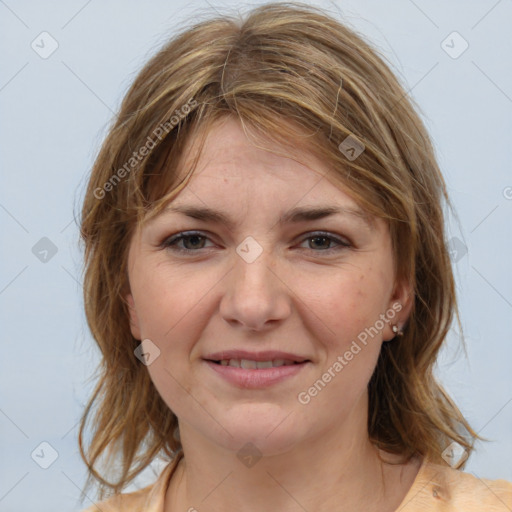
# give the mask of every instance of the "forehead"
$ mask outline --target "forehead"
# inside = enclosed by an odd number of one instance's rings
[[[254,137],[254,133],[235,118],[223,118],[218,120],[206,131],[200,132],[206,138],[189,183],[167,204],[164,213],[178,212],[199,220],[219,222],[232,226],[239,214],[257,211],[262,215],[279,218],[279,223],[313,220],[339,213],[364,222],[365,227],[375,228],[375,219],[361,208],[352,198],[348,190],[333,179],[333,172],[325,161],[319,159],[305,149],[303,143],[291,144],[286,148],[266,138]],[[185,147],[177,171],[183,177],[189,172],[198,153],[200,138],[192,136]]]
[[[207,190],[209,194],[222,193],[222,184],[227,190],[236,186],[254,187],[262,184],[268,192],[280,196],[284,190],[301,192],[311,200],[326,199],[336,197],[343,198],[346,205],[357,206],[346,189],[333,180],[333,171],[326,162],[321,160],[305,149],[303,141],[290,142],[290,147],[284,147],[274,142],[269,138],[259,136],[249,127],[236,118],[228,117],[216,121],[208,130],[205,136],[205,141],[194,172],[189,182],[190,188]],[[190,170],[197,155],[199,138],[191,137],[185,146],[177,172],[183,178]]]

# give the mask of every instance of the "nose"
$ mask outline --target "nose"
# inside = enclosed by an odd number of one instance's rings
[[[223,281],[225,286],[223,296],[220,305],[220,313],[223,319],[234,327],[250,331],[264,331],[275,327],[290,315],[291,309],[291,301],[290,290],[278,272],[274,257],[264,251],[254,262],[247,262],[236,253],[234,257],[234,266]]]

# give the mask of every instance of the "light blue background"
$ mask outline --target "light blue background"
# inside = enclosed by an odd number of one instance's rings
[[[67,1],[49,2],[0,0],[0,44],[2,63],[0,70],[0,150],[2,181],[0,192],[1,253],[0,294],[2,337],[0,416],[0,512],[79,510],[92,503],[86,498],[81,505],[78,501],[86,470],[77,451],[77,423],[92,387],[91,376],[99,356],[85,324],[81,296],[81,256],[74,214],[78,213],[87,175],[111,117],[140,67],[174,31],[190,24],[190,14],[210,11],[206,2]],[[450,233],[467,246],[467,252],[454,264],[468,355],[467,360],[452,335],[439,366],[439,376],[474,428],[493,442],[480,445],[465,469],[480,477],[512,479],[512,322],[511,233],[512,191],[512,74],[510,70],[512,5],[509,1],[349,1],[317,3],[344,19],[383,50],[417,100],[433,139],[461,224],[450,220]],[[58,451],[58,459],[44,471],[31,458],[32,451],[44,440]],[[47,30],[60,46],[48,59],[42,59],[31,47],[31,43],[42,32]],[[455,60],[440,45],[455,30],[469,43],[469,48]],[[31,251],[42,237],[49,237],[59,251],[44,264]],[[148,469],[128,491],[150,482],[154,474]],[[230,1],[215,7],[249,5]]]

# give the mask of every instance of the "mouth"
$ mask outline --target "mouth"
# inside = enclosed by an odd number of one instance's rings
[[[260,353],[234,350],[210,354],[204,358],[206,365],[219,377],[224,381],[239,388],[250,389],[258,389],[267,388],[289,380],[302,373],[310,366],[311,360],[294,354],[274,351],[258,352]]]
[[[298,365],[310,360],[296,361],[289,359],[276,359],[263,361],[259,361],[247,359],[241,359],[229,358],[231,359],[211,360],[207,360],[213,363],[222,366],[226,366],[246,369],[257,370],[280,367]]]

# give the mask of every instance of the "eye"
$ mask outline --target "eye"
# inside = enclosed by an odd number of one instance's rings
[[[204,243],[208,238],[199,232],[181,232],[166,239],[162,242],[161,247],[166,248],[179,252],[193,252],[205,248]],[[183,246],[177,246],[182,242],[183,242]]]
[[[201,232],[192,231],[188,232],[181,232],[165,239],[160,245],[161,248],[166,248],[177,252],[188,253],[197,252],[202,249],[208,248],[204,243],[210,239]],[[339,238],[329,233],[323,232],[317,232],[304,239],[302,243],[309,242],[309,247],[305,248],[317,252],[329,252],[351,247],[351,244],[347,241]],[[331,246],[334,242],[335,246]]]
[[[323,232],[317,232],[304,239],[303,243],[310,241],[308,249],[310,249],[316,252],[329,252],[335,250],[340,250],[344,248],[351,247],[351,244],[347,241],[341,239],[329,233]],[[335,247],[330,247],[333,241],[337,246]]]

